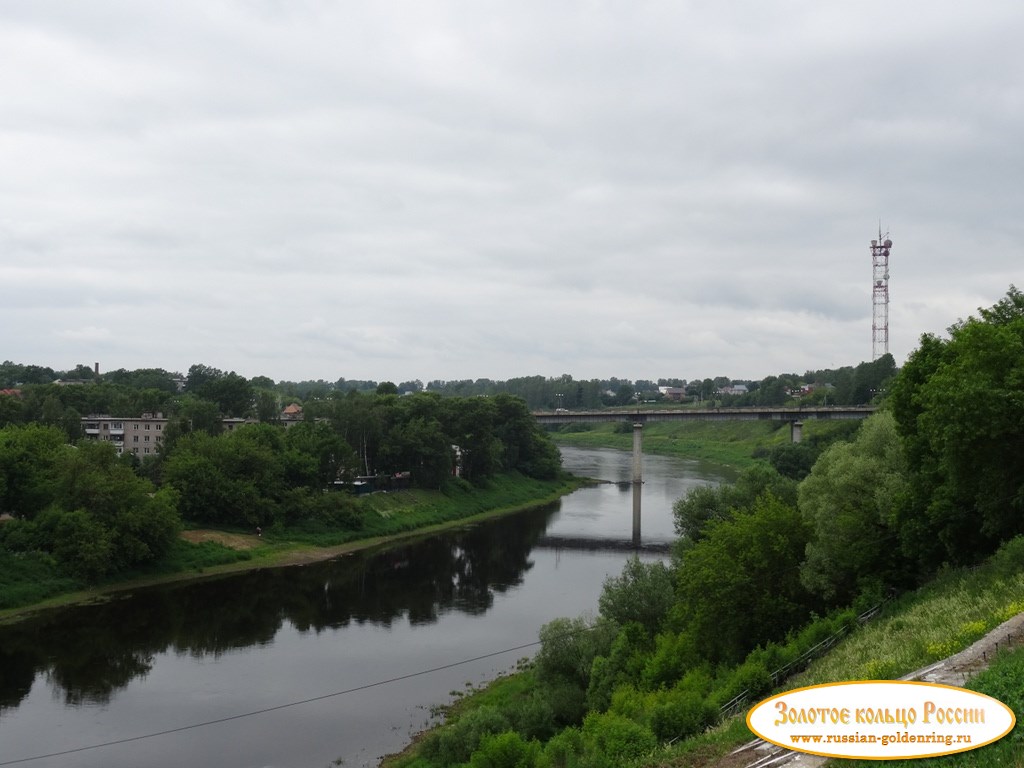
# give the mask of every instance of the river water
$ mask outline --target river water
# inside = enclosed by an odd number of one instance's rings
[[[612,482],[579,490],[547,507],[398,546],[301,567],[273,569],[142,590],[103,604],[60,609],[0,630],[0,766],[16,764],[44,768],[286,768],[376,765],[382,755],[399,750],[431,720],[431,707],[449,700],[451,693],[493,678],[535,652],[538,628],[555,617],[594,614],[604,579],[619,573],[630,552],[613,542],[630,540],[632,528],[631,458],[622,451],[563,448],[563,464],[571,472]],[[699,462],[644,456],[643,540],[667,542],[673,537],[671,505],[692,486],[733,480],[728,470]]]

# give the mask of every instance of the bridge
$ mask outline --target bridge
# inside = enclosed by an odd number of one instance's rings
[[[810,408],[792,407],[760,408],[654,409],[579,411],[560,409],[553,411],[536,411],[532,414],[539,424],[548,425],[628,421],[633,424],[632,480],[633,492],[633,529],[632,542],[634,549],[641,546],[640,528],[641,516],[642,460],[642,430],[645,423],[672,421],[768,421],[790,424],[792,443],[801,442],[803,421],[807,419],[823,419],[842,420],[865,419],[877,410],[874,406],[820,406]]]
[[[863,419],[875,412],[876,406],[820,406],[816,407],[748,407],[744,408],[620,410],[609,409],[596,411],[590,410],[571,411],[566,409],[557,409],[553,411],[534,411],[533,415],[537,422],[544,425],[629,421],[635,424],[669,421],[745,421],[766,420],[796,424],[808,419],[831,419],[838,420]],[[794,443],[800,441],[799,429],[793,432]]]

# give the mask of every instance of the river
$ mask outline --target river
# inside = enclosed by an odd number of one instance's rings
[[[449,700],[452,692],[493,679],[536,651],[537,629],[552,618],[595,613],[603,579],[618,574],[629,552],[614,546],[632,535],[631,455],[622,451],[563,448],[563,464],[571,472],[612,482],[579,490],[546,507],[398,546],[301,567],[272,569],[140,590],[102,604],[58,609],[0,630],[0,766],[16,764],[44,768],[286,768],[376,765],[382,755],[399,750],[431,720],[431,707]],[[643,539],[663,543],[673,538],[671,505],[691,487],[734,479],[728,470],[700,462],[644,456]]]

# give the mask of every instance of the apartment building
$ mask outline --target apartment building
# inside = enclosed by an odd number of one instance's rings
[[[128,452],[141,457],[157,453],[168,421],[160,412],[155,414],[144,414],[140,417],[114,417],[107,415],[92,415],[82,418],[82,425],[85,436],[90,439],[110,442],[115,445],[118,453]]]

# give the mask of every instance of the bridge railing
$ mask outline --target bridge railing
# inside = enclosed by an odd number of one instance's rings
[[[534,411],[533,416],[540,424],[556,424],[590,422],[611,422],[630,421],[636,423],[667,421],[768,420],[793,422],[808,419],[865,419],[878,409],[874,406],[829,406],[810,408],[788,407],[762,408],[758,407],[736,408],[624,410],[574,411],[561,409],[554,411]]]

